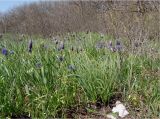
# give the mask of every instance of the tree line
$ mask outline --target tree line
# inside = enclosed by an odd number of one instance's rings
[[[77,1],[44,1],[31,3],[16,7],[5,13],[0,13],[0,33],[16,33],[33,35],[34,34],[39,34],[47,37],[51,36],[55,34],[61,34],[69,32],[84,32],[88,31],[97,32],[107,33],[116,37],[126,37],[130,39],[147,39],[145,38],[153,39],[157,38],[159,33],[159,20],[160,22],[159,14],[160,10],[159,5],[160,7],[160,1],[127,1],[129,2],[123,1],[116,1],[112,0],[108,1],[86,1],[81,0]]]

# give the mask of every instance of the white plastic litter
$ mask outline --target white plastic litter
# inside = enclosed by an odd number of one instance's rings
[[[116,107],[113,107],[112,112],[114,113],[118,112],[117,113],[120,115],[118,116],[122,118],[129,114],[129,113],[126,109],[124,105],[119,101],[116,102]]]

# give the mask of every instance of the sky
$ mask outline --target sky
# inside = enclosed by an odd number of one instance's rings
[[[0,12],[3,12],[1,13],[6,12],[11,9],[17,6],[22,5],[28,3],[35,2],[36,1],[40,1],[38,0],[0,0]]]

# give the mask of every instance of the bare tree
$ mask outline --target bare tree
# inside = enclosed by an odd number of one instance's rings
[[[159,15],[160,10],[159,8],[160,2],[156,1],[130,1],[126,2],[120,1],[86,1],[81,0],[77,1],[55,1],[57,2],[46,1],[33,3],[14,8],[5,14],[0,14],[0,28],[1,32],[25,33],[31,35],[35,34],[42,35],[46,37],[50,36],[50,34],[54,34],[70,32],[78,32],[85,31],[102,32],[110,34],[116,37],[123,37],[127,38],[131,41],[132,40],[143,39],[141,40],[148,39],[157,39],[159,31],[159,20],[160,22]]]

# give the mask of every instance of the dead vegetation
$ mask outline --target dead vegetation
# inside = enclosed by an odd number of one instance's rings
[[[34,34],[39,34],[47,37],[51,36],[55,34],[60,34],[68,32],[81,32],[85,31],[100,32],[109,34],[117,38],[120,37],[128,39],[131,44],[133,40],[138,42],[148,40],[155,40],[159,39],[160,25],[159,27],[160,17],[159,18],[160,7],[159,9],[160,2],[156,1],[138,1],[140,0],[132,1],[90,1],[84,1],[80,0],[78,1],[64,1],[48,2],[50,1],[44,2],[39,2],[21,6],[13,9],[6,13],[0,15],[0,32],[4,33],[8,32],[33,35]]]

